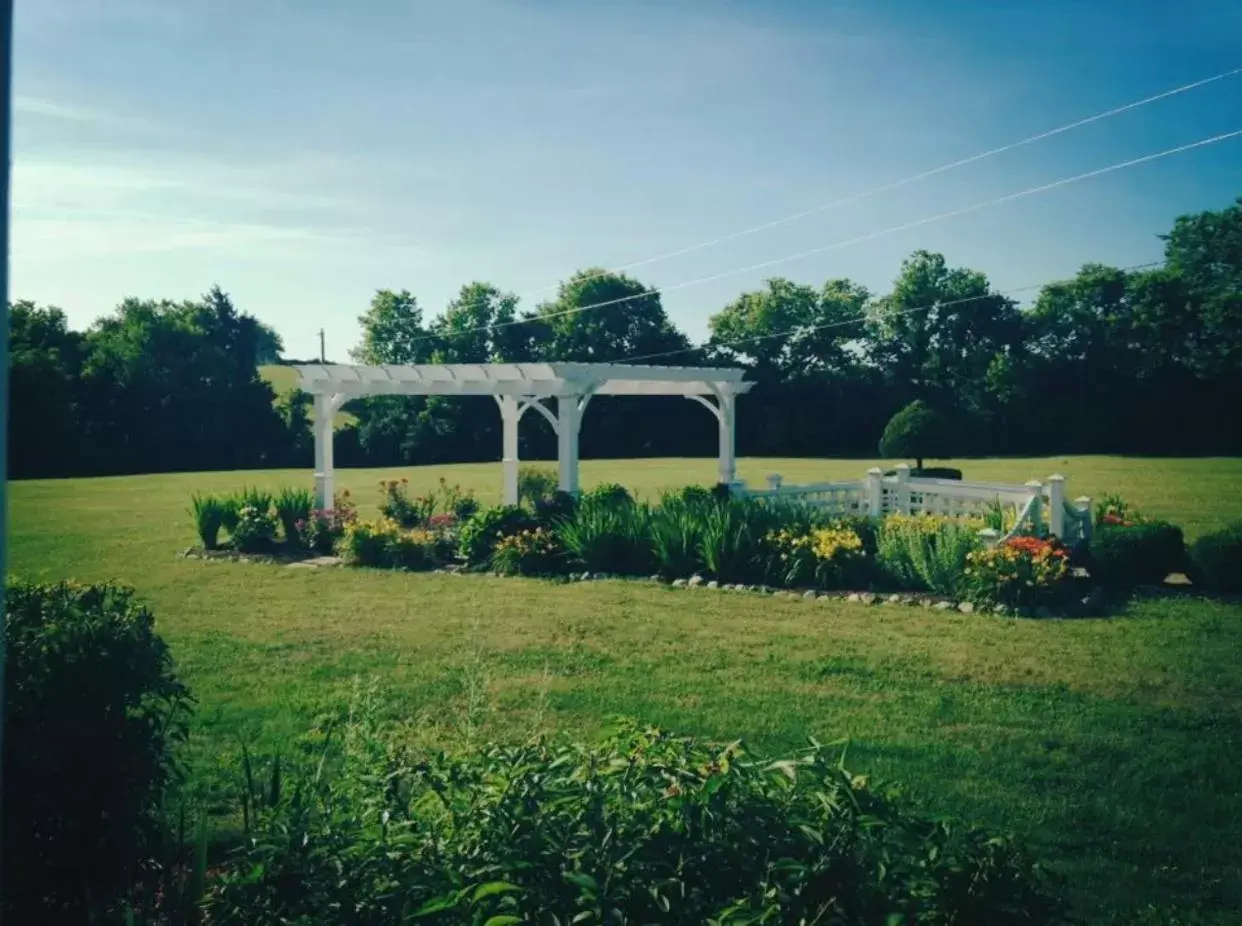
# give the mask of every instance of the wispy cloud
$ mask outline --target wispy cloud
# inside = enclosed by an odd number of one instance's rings
[[[17,94],[13,100],[13,108],[19,121],[26,116],[72,123],[85,124],[131,130],[149,130],[159,128],[156,124],[147,120],[130,116],[119,115],[102,109],[63,102],[42,97]]]

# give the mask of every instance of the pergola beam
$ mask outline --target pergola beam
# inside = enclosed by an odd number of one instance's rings
[[[374,366],[311,364],[291,366],[299,376],[299,388],[314,396],[315,483],[316,505],[330,509],[334,498],[333,416],[348,400],[373,395],[399,395],[494,396],[502,416],[503,495],[506,503],[516,504],[518,491],[518,430],[521,417],[533,407],[552,424],[558,443],[558,485],[563,492],[578,492],[579,436],[583,416],[593,396],[683,396],[703,404],[717,417],[719,433],[718,479],[731,485],[736,477],[735,442],[736,396],[749,390],[753,384],[743,381],[744,371],[734,368],[660,367],[616,364],[553,363],[549,364],[498,364],[388,365]],[[558,399],[555,413],[543,403],[548,398]]]

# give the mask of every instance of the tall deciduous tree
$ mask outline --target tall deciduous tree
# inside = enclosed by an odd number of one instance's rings
[[[866,335],[868,359],[880,369],[901,398],[936,397],[941,405],[970,413],[983,404],[983,382],[995,357],[1012,349],[1019,339],[1020,323],[1016,303],[993,291],[985,274],[964,268],[949,268],[943,255],[919,250],[904,262],[890,294],[874,301]]]
[[[413,364],[427,362],[432,356],[435,346],[431,334],[424,325],[422,311],[415,297],[408,291],[378,290],[372,299],[369,308],[358,320],[362,330],[362,343],[350,353],[357,362],[371,364]]]

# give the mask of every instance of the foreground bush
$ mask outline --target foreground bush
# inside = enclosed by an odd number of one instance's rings
[[[172,748],[185,737],[190,695],[176,679],[167,646],[155,632],[151,612],[134,601],[131,589],[106,584],[93,586],[8,583],[6,595],[7,649],[2,781],[4,886],[1,920],[6,923],[80,923],[101,919],[116,907],[157,835],[160,795],[174,774]]]
[[[1220,531],[1200,537],[1191,548],[1191,557],[1196,573],[1196,580],[1211,590],[1221,593],[1232,594],[1242,593],[1242,522],[1237,522]]]
[[[465,756],[413,756],[390,746],[365,721],[344,731],[340,753],[324,757],[282,794],[227,865],[208,896],[209,921],[220,926],[301,923],[374,924],[404,922],[494,924],[538,923],[801,924],[1045,924],[1057,922],[1060,908],[1041,870],[1005,839],[912,814],[893,794],[845,771],[832,750],[816,745],[787,760],[771,762],[749,755],[740,744],[715,747],[632,726],[598,745],[489,746]]]
[[[554,531],[571,565],[589,571],[635,576],[648,576],[654,567],[655,559],[651,541],[650,523],[651,513],[647,506],[633,501],[627,493],[600,493],[584,496],[570,517],[555,526]]]
[[[1090,572],[1093,578],[1107,586],[1123,590],[1146,584],[1161,584],[1169,574],[1184,569],[1186,565],[1185,543],[1181,529],[1175,525],[1159,521],[1127,521],[1115,524],[1106,521],[1097,526],[1090,542]]]

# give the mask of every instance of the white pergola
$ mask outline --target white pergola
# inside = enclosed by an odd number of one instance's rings
[[[349,400],[372,395],[492,396],[499,406],[503,425],[503,500],[510,505],[518,501],[518,426],[523,415],[532,408],[548,420],[558,438],[558,480],[561,491],[578,493],[579,433],[583,414],[593,396],[682,396],[700,403],[716,415],[719,432],[719,482],[735,483],[735,397],[752,389],[741,369],[627,365],[607,363],[523,363],[519,364],[366,365],[294,365],[301,389],[314,397],[315,494],[318,507],[330,507],[334,496],[333,415]],[[555,411],[545,401],[556,398]]]

